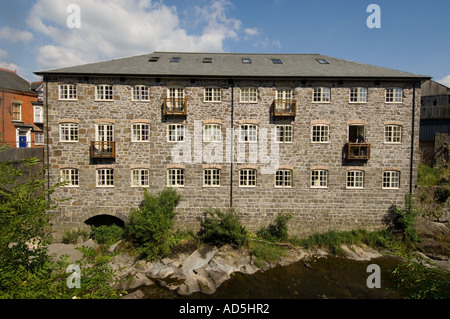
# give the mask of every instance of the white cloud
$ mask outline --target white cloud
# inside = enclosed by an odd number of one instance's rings
[[[19,29],[10,28],[9,26],[5,26],[0,29],[0,38],[6,39],[14,43],[19,42],[24,42],[24,43],[28,42],[33,39],[33,35],[31,32],[18,30]]]
[[[450,75],[447,76],[441,79],[436,81],[437,82],[450,88]]]
[[[244,30],[246,34],[250,36],[254,36],[259,34],[259,32],[257,28],[247,28]]]
[[[6,69],[14,71],[19,70],[19,67],[15,64],[2,61],[0,61],[0,68]]]
[[[5,50],[0,49],[0,59],[7,58],[9,55],[9,53]]]

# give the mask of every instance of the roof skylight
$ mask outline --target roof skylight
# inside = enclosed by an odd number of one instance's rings
[[[329,64],[329,62],[327,60],[323,59],[315,59],[321,64]]]
[[[212,63],[212,58],[204,58],[203,61],[203,63]]]
[[[273,59],[272,60],[273,64],[282,64],[282,63],[281,59],[275,58]]]
[[[247,64],[251,64],[251,59],[249,58],[242,58],[242,63]]]
[[[171,62],[179,62],[181,58],[179,57],[172,57],[170,61]]]

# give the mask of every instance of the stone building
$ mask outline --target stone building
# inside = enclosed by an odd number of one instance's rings
[[[53,194],[54,199],[71,198],[59,204],[54,216],[55,228],[59,233],[107,215],[125,221],[131,209],[138,207],[143,198],[143,187],[155,193],[166,187],[175,187],[183,197],[177,209],[177,225],[181,228],[199,229],[199,219],[207,208],[233,209],[248,228],[254,231],[274,221],[276,214],[282,212],[292,213],[289,229],[292,234],[305,235],[318,231],[381,228],[392,205],[403,206],[405,195],[415,189],[419,141],[420,84],[430,77],[353,62],[317,54],[244,54],[155,52],[149,54],[91,64],[38,72],[44,78],[44,108],[49,121],[45,124],[50,185],[62,178],[70,183]],[[356,140],[364,134],[364,140]]]

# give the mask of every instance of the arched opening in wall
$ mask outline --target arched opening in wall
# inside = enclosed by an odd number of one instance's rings
[[[111,215],[104,214],[100,215],[97,215],[90,218],[85,221],[85,224],[92,226],[97,227],[105,225],[108,226],[115,225],[119,226],[123,228],[125,226],[125,222],[121,219]]]

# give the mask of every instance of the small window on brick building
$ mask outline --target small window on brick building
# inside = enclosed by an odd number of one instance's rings
[[[276,142],[279,143],[292,143],[293,139],[293,126],[291,125],[277,125],[276,128]]]
[[[255,187],[256,185],[256,173],[257,173],[256,169],[240,169],[239,184],[240,187]]]
[[[242,142],[256,143],[257,141],[257,135],[258,129],[257,125],[251,124],[242,124],[240,127],[239,141]]]
[[[357,170],[353,171],[348,171],[347,174],[347,182],[346,187],[349,189],[362,189],[364,186],[364,171],[360,171]]]
[[[204,169],[203,172],[203,186],[206,187],[219,187],[220,185],[220,169],[214,168],[212,169]]]
[[[95,99],[98,100],[113,100],[113,86],[111,85],[97,85],[96,88],[96,95]]]
[[[313,102],[326,102],[326,103],[330,102],[330,88],[328,87],[315,87],[313,93]]]
[[[167,186],[170,187],[184,187],[185,185],[185,170],[181,168],[174,168],[172,169],[168,169],[167,172]]]
[[[113,187],[114,185],[114,169],[105,168],[101,168],[96,170],[96,186],[99,187]]]
[[[185,125],[183,124],[169,124],[168,127],[168,141],[171,142],[184,142],[185,140]]]
[[[79,185],[79,169],[69,168],[67,169],[61,169],[60,175],[61,177],[60,178],[61,182],[65,183],[64,187],[78,187]]]
[[[137,124],[132,124],[132,141],[135,142],[147,142],[149,141],[150,125],[146,123],[135,123]]]
[[[329,141],[329,125],[320,124],[318,125],[313,125],[311,131],[311,141],[314,143],[328,143]]]
[[[385,143],[400,144],[401,142],[402,130],[402,126],[400,125],[386,125],[385,128]]]
[[[204,126],[203,137],[203,141],[206,142],[220,142],[222,139],[221,125],[219,124],[205,124]]]
[[[311,170],[311,188],[327,188],[328,186],[328,170]]]
[[[275,187],[284,188],[290,188],[292,185],[292,170],[284,169],[282,170],[278,170],[276,171],[275,180]]]
[[[77,88],[75,84],[63,84],[59,85],[59,99],[62,100],[76,100],[77,98]]]
[[[148,187],[149,185],[149,170],[147,169],[132,169],[131,174],[131,185],[134,187]]]
[[[385,189],[396,189],[400,188],[400,172],[398,171],[393,171],[395,170],[391,171],[384,171],[383,174],[383,181],[382,188]]]
[[[78,130],[79,132],[78,124],[74,123],[61,123],[60,126],[60,141],[63,142],[78,142]]]
[[[135,101],[149,101],[149,87],[144,85],[137,85],[133,87],[133,91],[132,100]]]
[[[400,88],[387,88],[385,92],[385,102],[388,103],[401,103],[402,101],[402,89]]]

